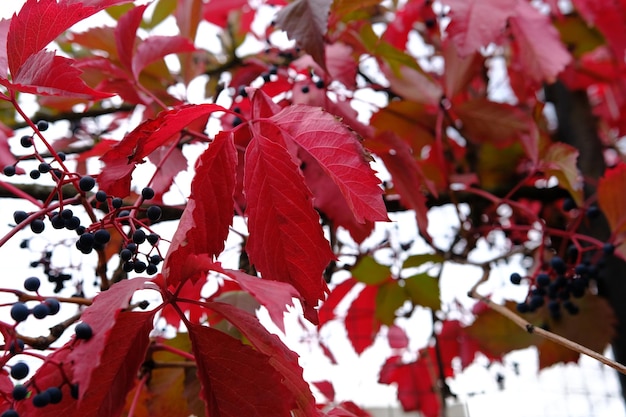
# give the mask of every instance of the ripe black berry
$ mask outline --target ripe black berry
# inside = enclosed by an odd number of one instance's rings
[[[155,193],[153,189],[149,187],[144,187],[146,188],[143,188],[141,193],[144,200],[149,200],[155,197]]]
[[[158,272],[158,268],[155,264],[151,263],[149,263],[146,268],[146,273],[149,275],[153,275],[157,273]]]
[[[304,95],[305,94],[309,93],[310,89],[311,88],[307,85],[301,87],[301,91]]]
[[[65,221],[65,227],[69,230],[73,230],[77,229],[80,225],[80,218],[76,217],[78,216],[74,216],[70,219]]]
[[[133,242],[137,244],[138,245],[142,243],[146,240],[146,235],[144,231],[140,229],[138,229],[133,233],[132,238]]]
[[[120,257],[123,261],[127,261],[131,259],[133,255],[133,252],[130,250],[126,248],[121,251],[120,252]]]
[[[42,319],[46,317],[50,314],[50,309],[48,305],[44,303],[41,303],[36,306],[32,309],[32,313],[34,317],[38,319]]]
[[[28,277],[24,282],[24,288],[28,291],[37,291],[39,288],[41,283],[39,278],[35,277]]]
[[[76,384],[72,384],[70,387],[70,393],[73,399],[78,399],[79,395],[79,386],[77,382]]]
[[[10,177],[16,174],[16,167],[13,165],[7,165],[9,166],[5,166],[3,170],[4,175]]]
[[[78,241],[81,247],[86,248],[94,247],[93,246],[95,242],[95,235],[91,233],[85,233],[80,236]]]
[[[111,202],[113,208],[118,209],[123,206],[123,201],[121,198],[117,197],[115,198],[113,198]]]
[[[607,243],[604,244],[602,249],[604,254],[607,255],[611,255],[614,253],[615,247],[612,243],[607,242]]]
[[[157,221],[161,218],[162,212],[161,208],[157,206],[150,206],[147,210],[146,214],[147,214],[148,219],[152,221],[153,222]]]
[[[50,403],[53,404],[57,404],[61,402],[62,398],[62,390],[57,387],[50,387],[45,391],[49,394],[50,398]]]
[[[125,273],[126,272],[132,272],[134,269],[134,262],[132,261],[128,261],[124,263],[122,267]]]
[[[31,178],[36,180],[36,179],[40,178],[41,174],[38,170],[34,170],[34,169],[29,172],[29,175]]]
[[[65,219],[63,220],[68,220],[72,218],[73,216],[73,211],[70,209],[63,209],[60,214],[61,218]]]
[[[56,214],[51,217],[51,223],[54,229],[63,229],[65,226],[65,220],[58,214]]]
[[[536,285],[540,287],[545,287],[549,285],[550,283],[550,279],[549,275],[544,273],[541,273],[537,275],[536,280]]]
[[[18,384],[14,386],[12,393],[13,399],[17,401],[24,399],[28,394],[28,390],[25,385],[20,384]]]
[[[48,122],[44,120],[41,120],[37,122],[37,129],[42,132],[47,130],[49,126],[49,124]]]
[[[134,271],[137,273],[141,273],[145,271],[147,267],[146,263],[145,263],[141,261],[135,261],[133,267]]]
[[[153,255],[149,257],[149,262],[155,265],[158,265],[162,260],[163,259],[159,256],[161,255]]]
[[[33,141],[31,137],[29,136],[22,136],[20,139],[20,143],[22,147],[27,148],[33,146]]]
[[[18,362],[12,366],[11,369],[10,373],[12,378],[19,380],[23,379],[27,377],[29,373],[29,366],[24,362]]]
[[[38,408],[44,407],[48,405],[51,401],[50,394],[46,391],[42,391],[34,396],[32,400],[33,405]]]
[[[2,414],[0,417],[19,417],[19,416],[18,412],[12,409],[9,409],[2,413]]]
[[[321,89],[325,87],[325,85],[324,81],[320,79],[315,82],[315,86],[319,89]]]
[[[238,94],[242,97],[247,97],[248,95],[246,91],[245,86],[240,86],[238,89]]]
[[[270,74],[265,73],[261,75],[264,82],[268,82],[272,79],[271,78]]]
[[[27,219],[29,215],[29,214],[24,211],[18,210],[13,213],[13,218],[16,224],[18,224]]]
[[[233,128],[238,126],[242,123],[242,119],[239,117],[234,117],[232,122],[232,126]]]
[[[58,158],[62,161],[65,161],[67,157],[65,153],[63,152],[58,152],[57,154]]]
[[[518,303],[516,307],[518,312],[521,313],[526,313],[530,311],[530,309],[527,303],[521,302],[523,303]]]
[[[101,203],[106,201],[107,197],[107,195],[105,191],[99,190],[96,194],[96,200]]]
[[[47,305],[49,309],[49,315],[54,315],[58,313],[60,309],[60,303],[57,299],[51,298],[44,300],[45,305]]]
[[[39,234],[43,232],[45,228],[45,224],[43,220],[41,219],[35,219],[31,222],[30,227],[31,229],[34,233]]]
[[[551,267],[559,274],[562,274],[566,272],[566,264],[563,259],[557,256],[555,256],[551,259],[550,263]]]
[[[92,190],[95,185],[95,180],[93,177],[89,176],[83,176],[79,181],[79,189],[86,192]]]
[[[593,219],[597,218],[600,214],[600,209],[596,206],[591,206],[587,209],[586,213],[587,217],[591,219]]]
[[[21,322],[27,319],[27,318],[30,313],[30,309],[24,303],[20,302],[16,302],[11,308],[10,313],[11,317],[17,322]]]
[[[563,210],[567,212],[572,210],[576,208],[576,204],[574,200],[572,198],[568,197],[563,200],[563,207],[562,205]]]
[[[92,336],[93,333],[90,325],[84,322],[80,322],[75,328],[75,332],[77,340],[78,339],[89,340]]]
[[[107,230],[103,229],[98,229],[94,234],[95,242],[101,244],[105,244],[109,242],[111,237],[109,232]]]
[[[46,173],[50,172],[51,168],[50,164],[43,162],[38,165],[38,170],[42,173]]]
[[[146,239],[151,245],[155,246],[160,238],[160,236],[154,233],[150,233],[146,238]]]
[[[510,280],[513,284],[518,285],[521,283],[522,277],[519,273],[512,273],[510,276]]]
[[[130,243],[126,245],[126,249],[130,250],[132,253],[136,253],[137,251],[137,244],[133,243]]]

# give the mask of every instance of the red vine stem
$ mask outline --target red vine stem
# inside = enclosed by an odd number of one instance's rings
[[[156,344],[154,347],[155,350],[160,350],[167,351],[171,353],[175,354],[184,358],[195,362],[196,358],[192,354],[165,344]]]
[[[129,410],[127,416],[129,417],[133,417],[136,408],[138,403],[139,403],[139,399],[142,389],[146,384],[149,377],[149,373],[145,373],[142,377],[139,382],[139,383],[136,388],[131,405],[130,404]]]

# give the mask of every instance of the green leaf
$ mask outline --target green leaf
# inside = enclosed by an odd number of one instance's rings
[[[361,258],[357,264],[352,270],[352,276],[358,281],[370,285],[377,285],[381,284],[391,276],[390,267],[379,264],[372,257],[368,256],[367,257]]]
[[[155,7],[153,12],[151,18],[150,22],[145,24],[146,28],[149,29],[153,28],[162,22],[168,17],[173,14],[176,9],[177,4],[178,0],[159,0]]]
[[[376,297],[375,317],[382,323],[386,325],[392,325],[396,318],[396,311],[403,306],[408,297],[406,290],[400,286],[398,280],[393,280],[380,285]]]
[[[553,21],[554,26],[559,32],[561,40],[567,46],[569,50],[575,58],[579,58],[586,53],[592,51],[605,43],[602,34],[595,28],[589,25],[576,13],[565,15],[560,18]]]
[[[413,255],[408,257],[404,262],[402,268],[404,269],[414,267],[419,267],[426,263],[441,263],[445,260],[443,256],[439,254],[419,254]]]
[[[425,273],[423,273],[404,279],[404,286],[411,300],[414,304],[430,308],[434,311],[440,310],[441,308],[439,283],[437,279]]]

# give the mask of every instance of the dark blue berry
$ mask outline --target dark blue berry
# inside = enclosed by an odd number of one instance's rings
[[[41,303],[36,306],[32,309],[32,313],[34,317],[38,319],[42,319],[46,317],[50,314],[50,309],[48,305],[44,303]]]
[[[567,212],[572,210],[576,208],[576,204],[574,200],[572,198],[568,197],[563,200],[563,207],[562,205],[563,210]]]
[[[304,95],[305,94],[309,93],[310,89],[311,88],[307,85],[301,87],[301,91]]]
[[[33,396],[32,402],[35,407],[40,408],[47,406],[50,402],[51,398],[50,399],[50,395],[47,391],[43,391]]]
[[[125,273],[126,272],[132,272],[134,269],[134,262],[132,261],[128,261],[124,263],[122,267]]]
[[[65,226],[65,220],[58,214],[56,214],[51,217],[51,223],[54,229],[63,229]]]
[[[515,272],[510,275],[510,280],[512,284],[518,285],[521,283],[522,277],[520,274]]]
[[[20,210],[13,212],[13,218],[16,224],[18,224],[22,222],[28,218],[29,214],[24,211]]]
[[[161,218],[162,212],[161,208],[157,206],[150,206],[147,210],[146,214],[147,214],[148,219],[152,221],[153,222],[157,221]]]
[[[57,299],[51,298],[44,300],[44,303],[48,306],[49,310],[49,315],[54,315],[58,313],[60,309],[60,303]]]
[[[30,309],[24,303],[20,302],[16,302],[11,308],[10,313],[11,317],[17,322],[22,322],[22,321],[26,320],[30,313]]]
[[[541,287],[545,287],[549,285],[550,283],[550,278],[548,274],[544,273],[541,273],[537,275],[536,280],[536,285]]]
[[[107,198],[107,193],[101,190],[100,190],[96,193],[95,197],[98,202],[105,202]]]
[[[62,390],[57,387],[50,387],[45,391],[49,393],[50,399],[50,403],[53,404],[57,404],[61,402],[62,400]]]
[[[242,97],[247,97],[248,95],[246,91],[245,86],[240,86],[238,89],[238,94]]]
[[[50,164],[43,162],[38,165],[38,170],[42,173],[46,173],[50,172],[51,168]]]
[[[604,244],[602,249],[604,254],[607,255],[611,255],[613,254],[615,250],[615,246],[611,243],[608,242]]]
[[[239,126],[243,122],[241,118],[239,117],[234,117],[232,121],[232,126],[233,128]]]
[[[159,255],[153,255],[149,257],[149,262],[155,265],[158,265],[162,260],[161,256]]]
[[[79,179],[79,189],[86,192],[92,190],[95,185],[95,180],[93,177],[89,176],[85,176]]]
[[[133,255],[133,252],[130,250],[126,248],[120,251],[120,257],[123,261],[127,261],[131,259]]]
[[[320,79],[315,82],[315,86],[319,89],[321,89],[325,87],[325,85],[324,81]]]
[[[16,167],[13,165],[7,165],[9,166],[5,166],[3,170],[4,175],[8,176],[9,177],[14,176],[16,173]]]
[[[147,267],[146,263],[145,263],[141,261],[135,261],[133,267],[134,271],[137,273],[141,273],[145,271]]]
[[[39,288],[41,283],[39,278],[37,277],[28,277],[24,282],[24,288],[28,291],[37,291]]]
[[[20,139],[20,143],[22,147],[27,148],[31,147],[33,146],[33,142],[32,137],[28,136],[22,136]]]
[[[40,178],[41,174],[38,170],[31,170],[29,173],[29,175],[31,178],[35,180]]]
[[[19,417],[19,415],[17,411],[13,409],[9,409],[2,413],[2,415],[0,415],[0,417]]]
[[[25,385],[20,384],[18,384],[14,386],[12,393],[13,399],[17,401],[24,399],[28,394],[28,390]]]
[[[79,397],[79,387],[78,383],[77,383],[70,385],[70,395],[73,397],[71,398],[78,399]]]
[[[96,242],[101,244],[105,244],[109,242],[111,237],[110,232],[104,229],[100,229],[95,232],[94,237]]]
[[[559,274],[561,274],[565,273],[567,268],[566,264],[562,258],[558,256],[554,256],[551,260],[550,263],[551,267]]]
[[[137,244],[138,245],[142,243],[146,240],[146,235],[144,231],[140,229],[138,229],[133,233],[132,238],[133,242]]]
[[[141,193],[144,200],[149,200],[155,197],[155,193],[153,189],[149,187],[144,187],[146,188],[143,188]]]
[[[70,209],[63,209],[60,214],[61,218],[65,219],[63,220],[68,220],[72,218],[73,216],[73,211]]]
[[[516,307],[518,312],[521,313],[526,313],[530,311],[529,305],[527,303],[523,302],[522,303],[518,303]]]
[[[118,209],[123,206],[123,201],[121,198],[117,197],[111,200],[111,204],[113,208]]]
[[[130,250],[132,253],[136,253],[137,251],[137,244],[133,243],[129,243],[126,245],[126,249]]]
[[[531,308],[533,310],[538,308],[544,305],[545,301],[543,296],[541,295],[536,294],[531,296],[529,304]]]
[[[49,126],[49,124],[48,122],[44,120],[41,120],[37,122],[37,129],[42,132],[47,130]]]
[[[63,152],[58,152],[57,155],[58,159],[62,161],[65,161],[67,157],[65,153]]]
[[[35,219],[30,223],[30,227],[33,232],[34,233],[39,234],[43,232],[45,228],[45,224],[43,220],[41,219]]]
[[[153,275],[157,273],[158,271],[158,266],[152,263],[149,263],[146,268],[146,273],[149,275]]]
[[[580,311],[578,306],[572,302],[568,300],[563,303],[563,308],[571,315],[577,315],[579,312]]]
[[[75,328],[75,332],[77,340],[78,339],[88,340],[92,337],[93,333],[92,329],[90,325],[84,322],[80,322]]]
[[[600,214],[600,209],[596,206],[591,206],[586,210],[586,214],[588,218],[593,219],[597,218]]]
[[[81,221],[79,220],[81,219],[76,216],[74,216],[70,219],[65,221],[65,227],[69,230],[73,230],[77,229],[80,225]]]
[[[19,380],[23,379],[27,377],[29,373],[29,366],[24,362],[18,362],[12,366],[11,369],[10,373],[12,378]]]
[[[160,236],[154,233],[150,233],[146,238],[146,239],[152,246],[156,245],[160,238]]]

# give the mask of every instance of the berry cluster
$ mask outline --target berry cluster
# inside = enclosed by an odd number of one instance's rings
[[[32,314],[37,319],[42,319],[48,316],[55,315],[60,311],[60,304],[58,300],[53,298],[42,299],[42,298],[39,303],[31,309],[24,302],[17,302],[12,305],[10,312],[10,314],[13,319],[17,323],[24,321]],[[29,277],[24,282],[24,287],[27,291],[38,292],[41,283],[38,277]]]

